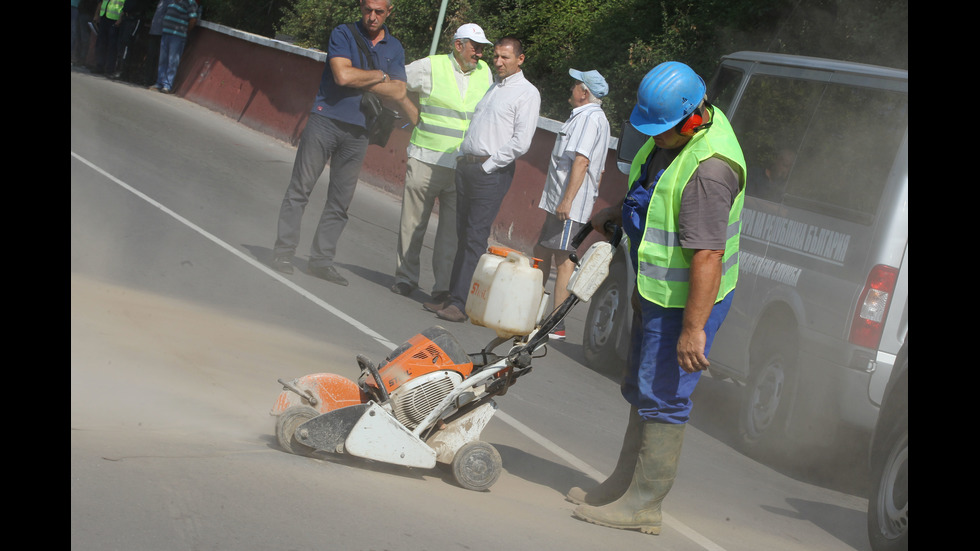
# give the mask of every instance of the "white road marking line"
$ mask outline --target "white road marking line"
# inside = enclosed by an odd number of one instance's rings
[[[390,350],[396,348],[395,344],[359,321],[321,299],[250,256],[221,240],[180,215],[100,168],[72,151],[71,156],[90,167],[95,171],[154,206],[246,262],[262,271],[286,286],[370,337]]]
[[[183,224],[224,249],[275,279],[286,286],[391,350],[398,346],[359,321],[319,298],[272,269],[225,242],[143,193],[122,181],[76,153],[71,151],[71,156],[105,177]],[[542,435],[504,412],[498,409],[496,417],[596,481],[601,482],[606,477],[600,472]],[[663,521],[707,551],[725,551],[723,548],[668,514],[663,513]]]
[[[599,471],[548,439],[503,411],[498,408],[496,417],[510,425],[519,432],[537,443],[575,468],[579,470],[597,482],[602,482],[606,477]]]

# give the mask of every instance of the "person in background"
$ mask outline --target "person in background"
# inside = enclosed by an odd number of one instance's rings
[[[155,90],[159,89],[156,84],[158,75],[160,48],[163,31],[163,20],[166,10],[171,0],[157,0],[156,7],[149,26],[146,59],[156,61],[153,63],[146,62],[146,72],[144,76],[145,80],[154,83],[149,87]]]
[[[486,250],[493,222],[512,181],[517,158],[527,152],[536,129],[540,105],[540,93],[524,76],[521,67],[525,60],[522,43],[516,37],[504,37],[494,45],[494,63],[497,79],[477,105],[471,122],[461,145],[455,176],[457,203],[457,223],[458,245],[451,274],[449,297],[442,302],[425,302],[422,307],[447,321],[460,322],[467,320],[464,310],[472,277],[480,257]]]
[[[392,4],[387,0],[360,0],[361,19],[352,28],[345,23],[333,29],[328,46],[327,59],[312,110],[301,137],[290,181],[281,204],[271,267],[284,274],[293,274],[292,259],[299,241],[302,216],[315,185],[329,159],[330,165],[329,190],[312,245],[308,267],[312,275],[338,285],[347,286],[349,282],[333,267],[337,244],[348,219],[347,212],[353,197],[359,173],[368,145],[367,120],[360,108],[362,93],[371,92],[398,105],[406,102],[404,52],[402,45],[389,31],[385,23],[392,10]],[[370,69],[367,60],[363,58],[353,32],[357,32],[365,42],[377,69]]]
[[[171,0],[164,11],[157,80],[153,88],[167,94],[172,93],[174,81],[189,32],[196,25],[199,15],[198,6],[195,0]]]
[[[93,19],[98,32],[96,43],[96,66],[92,72],[98,74],[110,74],[114,72],[121,19],[126,0],[103,0]]]
[[[534,251],[534,256],[543,259],[539,266],[548,280],[553,259],[557,270],[553,296],[555,307],[568,298],[567,285],[576,265],[569,258],[572,239],[590,218],[604,168],[610,140],[609,123],[601,107],[601,99],[608,94],[608,85],[601,74],[594,70],[583,72],[570,68],[569,75],[576,81],[572,87],[569,102],[573,109],[571,114],[558,133],[550,159],[547,177],[539,207],[548,213]],[[565,328],[562,320],[552,331],[549,337],[561,340],[565,340]]]
[[[416,60],[406,67],[408,92],[418,95],[418,112],[412,103],[406,113],[415,125],[407,151],[407,161],[395,271],[395,282],[391,288],[394,293],[407,296],[418,287],[422,243],[435,200],[439,200],[439,222],[433,250],[432,265],[435,280],[431,297],[435,303],[448,299],[450,275],[456,250],[456,205],[455,172],[457,152],[477,104],[494,81],[489,66],[482,59],[484,45],[492,44],[478,25],[472,23],[461,26],[454,34],[452,53],[435,55]]]

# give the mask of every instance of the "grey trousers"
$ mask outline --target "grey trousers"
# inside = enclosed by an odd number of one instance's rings
[[[432,258],[432,265],[435,281],[432,290],[433,294],[448,291],[450,278],[457,245],[456,225],[456,202],[455,169],[431,165],[410,157],[407,161],[406,175],[402,206],[395,275],[396,281],[418,286],[420,271],[420,255],[424,237],[435,201],[439,199],[439,217]]]
[[[309,266],[326,267],[332,265],[338,241],[348,220],[347,212],[355,191],[358,177],[368,144],[364,129],[358,126],[337,121],[312,113],[301,136],[290,182],[282,203],[278,220],[278,234],[274,249],[274,256],[293,255],[299,242],[301,220],[310,195],[326,164],[330,162],[329,186],[326,203],[322,212],[311,248]]]

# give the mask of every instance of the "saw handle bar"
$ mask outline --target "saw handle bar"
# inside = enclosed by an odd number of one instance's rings
[[[576,264],[578,265],[579,259],[575,251],[594,229],[591,220],[584,225],[573,238],[570,243],[573,251],[568,257]],[[614,249],[618,246],[622,236],[622,228],[611,221],[607,221],[602,228],[609,234],[613,234],[610,243]]]
[[[549,339],[549,334],[565,317],[580,300],[576,295],[572,294],[567,297],[544,321],[527,343],[511,352],[508,356],[512,362],[516,360],[518,354],[525,352],[529,354],[534,352],[538,347]],[[580,260],[575,251],[594,229],[590,219],[572,239],[571,244],[573,250],[569,255],[569,259],[578,266]],[[622,228],[611,221],[606,221],[603,226],[606,233],[612,236],[609,241],[614,249],[619,245],[623,235]]]
[[[373,376],[378,388],[378,392],[381,403],[387,403],[389,399],[389,394],[384,384],[377,366],[367,357],[359,354],[357,357],[357,361],[362,371],[366,370]]]
[[[505,359],[510,366],[514,368],[514,378],[529,371],[531,355],[540,346],[549,339],[549,333],[570,311],[580,300],[577,296],[571,295],[558,305],[526,342],[516,345],[504,356],[492,353],[496,347],[511,339],[499,336],[493,340],[481,352],[468,354],[473,363],[475,370],[480,371]],[[577,265],[581,262],[575,251],[594,229],[590,219],[572,239],[571,244],[573,250],[568,257]],[[606,221],[603,226],[607,235],[611,235],[609,242],[613,248],[618,247],[623,235],[622,228],[611,221]]]

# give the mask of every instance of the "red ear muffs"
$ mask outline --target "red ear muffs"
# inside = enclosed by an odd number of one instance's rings
[[[682,123],[678,132],[683,135],[690,135],[694,134],[697,128],[701,125],[703,121],[702,117],[698,112],[693,113]]]

